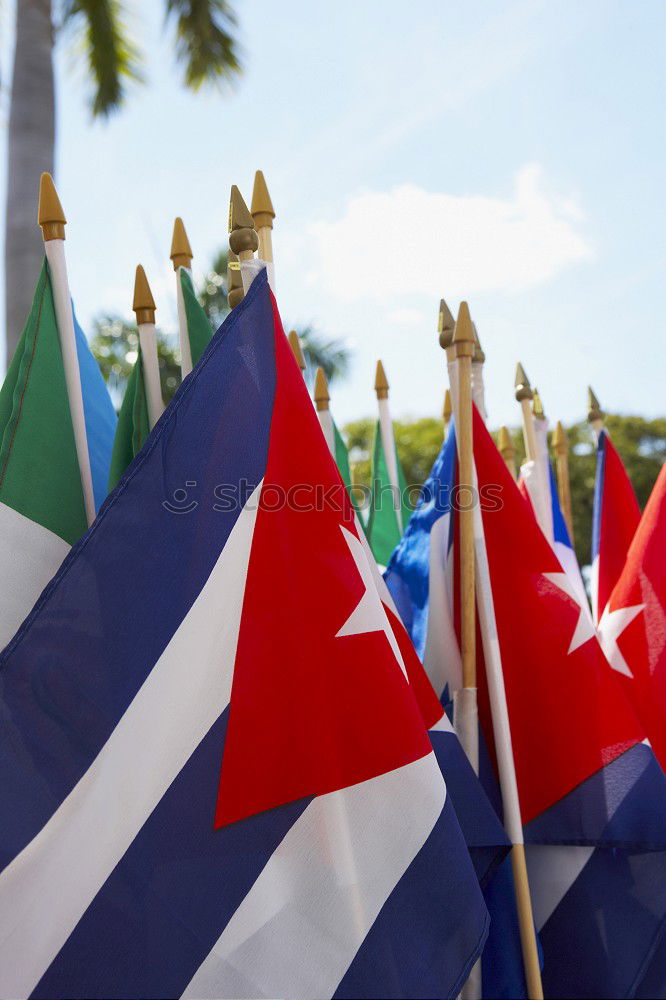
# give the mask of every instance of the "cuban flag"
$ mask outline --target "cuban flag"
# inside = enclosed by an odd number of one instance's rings
[[[452,716],[454,696],[462,687],[462,665],[455,623],[454,592],[453,507],[456,483],[456,450],[455,429],[452,421],[447,437],[424,485],[403,537],[394,552],[385,574],[386,584],[437,694]],[[500,821],[502,810],[498,787],[481,734],[478,780],[450,724],[446,733],[441,723],[430,732],[433,745],[442,762],[443,773],[457,775],[455,785],[448,779],[448,786],[471,855],[476,861],[477,873],[491,917],[491,927],[481,963],[481,994],[485,999],[527,996],[520,943],[511,861],[506,855],[509,843]]]
[[[349,503],[280,323],[264,270],[219,330],[84,537],[77,543],[2,656],[0,767],[0,997],[455,997],[483,948],[489,917],[426,729],[441,713],[400,623],[380,599]]]
[[[649,967],[664,969],[666,917],[666,780],[647,741],[645,728],[637,719],[603,653],[590,617],[577,601],[566,573],[523,501],[479,415],[475,411],[474,446],[480,501],[482,535],[477,553],[484,601],[491,610],[482,629],[484,657],[500,657],[508,710],[534,912],[544,956],[543,977],[545,995],[554,997],[635,996]],[[480,714],[489,747],[492,724],[482,670],[480,674]]]
[[[666,560],[666,466],[663,465],[630,546],[624,567],[606,605],[599,627],[602,644],[609,661],[643,724],[662,767],[666,768]]]
[[[607,611],[608,602],[613,589],[619,578],[640,519],[640,508],[633,488],[621,459],[606,430],[602,429],[598,435],[597,448],[597,464],[594,495],[592,537],[592,566],[591,587],[594,621],[600,623]]]

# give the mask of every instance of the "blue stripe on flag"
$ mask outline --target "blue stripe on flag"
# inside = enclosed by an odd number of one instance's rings
[[[257,322],[273,333],[272,303],[264,291],[265,278],[259,275],[243,303],[226,320],[209,345],[196,370],[181,387],[89,531],[77,543],[0,659],[3,716],[0,722],[0,799],[3,815],[0,868],[4,867],[41,829],[90,766],[201,591],[238,518],[243,503],[222,504],[214,491],[222,484],[235,486],[249,479],[247,496],[265,473],[275,381],[274,340],[257,341]],[[196,518],[184,512],[191,501],[197,504]],[[66,647],[52,640],[67,629]],[[150,602],[159,580],[159,604]],[[182,513],[169,512],[162,503],[170,502]],[[187,490],[187,501],[179,501],[178,490]],[[260,297],[248,320],[249,306]]]
[[[475,960],[458,976],[459,940],[469,940],[478,919],[478,913],[462,912],[450,902],[466,893],[471,874],[469,857],[460,856],[457,865],[441,866],[441,859],[449,853],[451,840],[459,838],[457,819],[449,796],[430,836],[385,903],[334,995],[337,1000],[345,998],[405,998],[456,997]],[[423,941],[432,940],[432,927],[437,927],[437,947],[424,956]],[[482,948],[488,932],[489,919],[487,914],[483,933],[477,945]],[[440,877],[433,878],[435,870]]]
[[[166,793],[90,906],[33,993],[34,997],[167,997],[180,996],[278,845],[311,800],[305,798],[214,831],[213,820],[229,709],[224,711]]]
[[[428,478],[422,488],[417,505],[411,516],[404,534],[392,556],[384,576],[399,613],[419,656],[423,660],[427,635],[429,595],[430,534],[434,523],[450,510],[450,492],[453,481],[456,456],[455,436],[452,425]]]
[[[654,962],[652,986],[656,985],[664,966],[656,957],[665,947],[666,852],[633,854],[619,849],[598,848],[539,933],[544,951],[543,983],[545,995],[549,997],[632,997],[650,964]],[[664,996],[664,984],[662,979],[652,996]]]
[[[650,851],[666,848],[666,779],[649,746],[641,744],[634,746],[575,788],[572,792],[527,824],[525,828],[526,843],[541,844],[558,844],[596,846],[603,844],[610,846],[638,847]]]

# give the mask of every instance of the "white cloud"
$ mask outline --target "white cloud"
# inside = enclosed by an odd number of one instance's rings
[[[556,197],[544,190],[541,167],[528,163],[517,173],[512,197],[505,199],[474,195],[459,196],[429,192],[408,183],[387,192],[366,192],[351,199],[342,217],[332,222],[319,221],[310,227],[319,255],[313,270],[313,280],[346,299],[422,294],[430,296],[460,298],[483,292],[515,293],[548,281],[565,268],[593,257],[592,248],[580,230],[583,215],[574,197]]]

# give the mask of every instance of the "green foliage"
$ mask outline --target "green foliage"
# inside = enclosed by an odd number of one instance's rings
[[[119,410],[131,371],[136,360],[139,340],[137,326],[127,322],[121,317],[108,314],[99,317],[94,321],[90,347],[100,366],[103,376],[107,382],[115,407]],[[175,393],[181,380],[179,360],[177,354],[166,342],[158,329],[157,334],[158,361],[163,400],[168,403]]]
[[[608,415],[606,425],[631,479],[641,508],[645,505],[666,456],[666,418],[649,420],[636,416]],[[593,432],[586,420],[567,428],[570,445],[569,466],[576,553],[581,565],[590,564],[592,515],[596,464],[596,447]],[[423,483],[441,446],[443,433],[441,421],[429,418],[408,422],[396,421],[394,426],[398,453],[408,485]],[[370,456],[376,420],[364,419],[347,424],[343,430],[350,453],[354,481],[366,485],[370,484]],[[511,434],[516,450],[516,460],[518,467],[524,460],[524,447],[521,429],[512,429]]]
[[[217,330],[229,311],[227,296],[227,276],[228,254],[226,250],[220,250],[213,259],[210,270],[206,274],[198,292],[198,298],[211,323],[213,330]]]
[[[314,384],[315,375],[318,367],[322,367],[327,379],[330,384],[345,377],[348,373],[351,360],[351,352],[344,342],[338,339],[328,339],[322,336],[311,324],[297,330],[306,364],[305,377],[306,382],[311,389]]]
[[[94,116],[106,117],[122,105],[126,92],[126,83],[143,80],[140,70],[142,59],[141,54],[130,38],[124,22],[124,7],[120,0],[67,0],[62,11],[62,23],[71,27],[79,38],[80,47],[88,65],[89,76],[93,86],[90,104]]]
[[[205,83],[215,83],[230,79],[242,72],[237,43],[234,34],[237,24],[235,13],[226,0],[166,0],[167,20],[174,19],[176,23],[176,54],[178,62],[184,65],[185,86],[195,90]]]
[[[86,61],[92,88],[90,106],[94,116],[107,117],[122,106],[126,96],[127,84],[145,80],[142,72],[143,54],[132,40],[125,22],[126,10],[123,0],[63,0],[60,10],[61,26],[72,29],[77,41],[77,47]],[[228,0],[166,0],[166,20],[175,22],[175,49],[177,62],[184,67],[184,84],[195,91],[202,85],[231,80],[242,71],[236,36],[237,18]]]

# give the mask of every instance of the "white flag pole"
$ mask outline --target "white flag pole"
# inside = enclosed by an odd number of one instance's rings
[[[44,172],[41,177],[39,199],[38,220],[43,236],[50,277],[67,391],[87,522],[89,527],[95,519],[95,508],[91,469],[86,430],[81,383],[71,298],[69,288],[64,247],[66,219],[51,176]]]
[[[405,529],[402,521],[402,499],[398,471],[393,423],[391,418],[388,399],[389,393],[389,385],[382,362],[378,360],[376,370],[375,386],[378,408],[380,435],[386,463],[389,481],[393,495],[393,504],[400,533]]]
[[[156,306],[143,267],[139,264],[136,269],[133,304],[139,335],[144,383],[146,394],[149,424],[151,431],[164,411],[164,405],[161,392],[155,321]]]
[[[174,223],[170,256],[174,268],[176,279],[176,288],[181,366],[181,375],[182,379],[189,375],[193,368],[186,312],[182,289],[180,268],[184,268],[191,276],[191,263],[193,256],[191,248],[183,222],[180,217],[176,217]]]
[[[335,448],[335,437],[333,421],[329,406],[330,404],[330,395],[327,380],[323,368],[318,367],[316,374],[314,388],[314,400],[317,413],[322,431],[330,452],[334,460],[336,459]]]
[[[272,240],[273,221],[275,213],[262,170],[256,170],[251,205],[251,212],[258,237],[258,257],[266,263],[269,285],[274,294],[276,293],[275,274]]]

